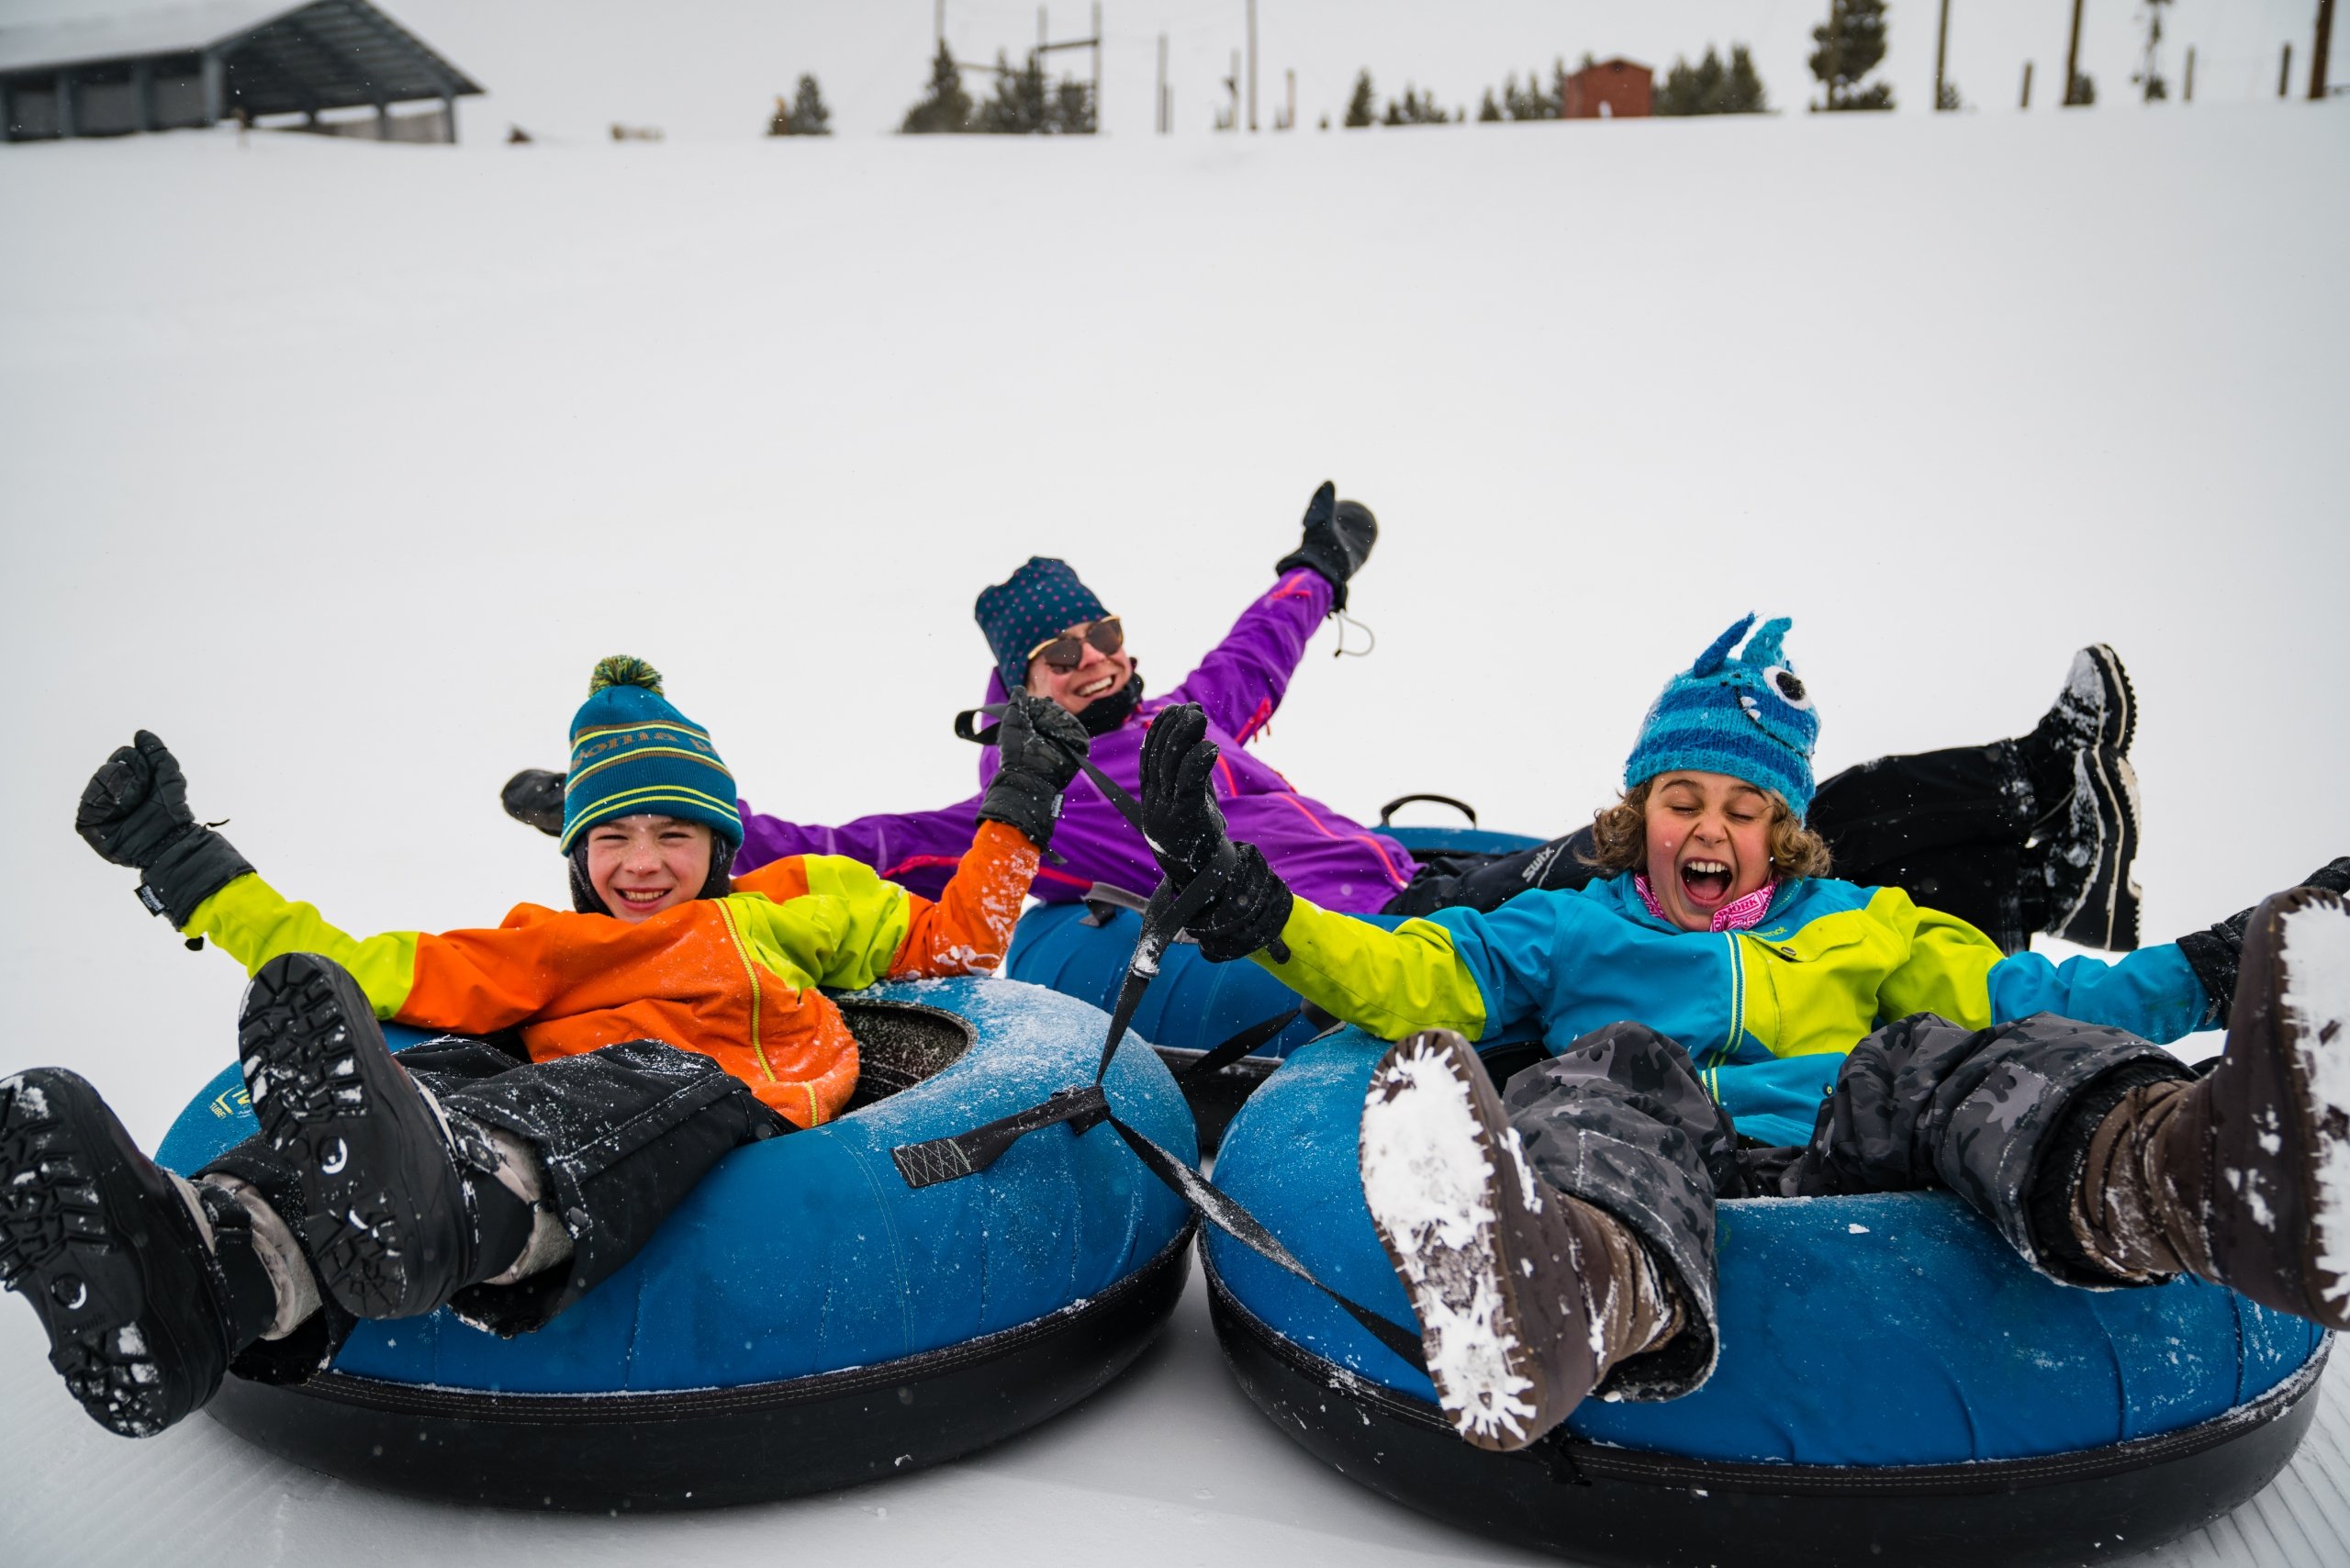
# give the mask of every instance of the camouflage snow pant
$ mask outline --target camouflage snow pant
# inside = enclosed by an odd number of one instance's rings
[[[1948,1187],[1983,1215],[2034,1269],[2065,1282],[2083,1282],[2068,1238],[2034,1234],[2034,1182],[2073,1109],[2111,1104],[2100,1082],[2194,1075],[2163,1048],[2121,1030],[2042,1014],[1985,1030],[1970,1030],[1922,1013],[1877,1029],[1850,1052],[1805,1148],[1740,1148],[1731,1119],[1704,1089],[1684,1048],[1640,1023],[1616,1023],[1587,1034],[1563,1053],[1516,1074],[1505,1088],[1504,1104],[1537,1174],[1549,1184],[1608,1212],[1637,1233],[1678,1288],[1690,1319],[1667,1348],[1619,1366],[1606,1391],[1620,1397],[1662,1400],[1694,1390],[1712,1368],[1717,1342],[1715,1212],[1717,1198],[1818,1196]]]
[[[575,1239],[567,1263],[508,1285],[477,1284],[459,1293],[453,1305],[469,1319],[508,1336],[541,1327],[629,1260],[720,1159],[736,1148],[792,1128],[711,1058],[649,1039],[543,1061],[527,1061],[486,1040],[449,1035],[424,1041],[397,1054],[412,1079],[432,1093],[459,1132],[459,1159],[485,1175],[497,1165],[496,1152],[478,1147],[484,1127],[508,1132],[532,1150],[546,1178],[548,1202]],[[357,1321],[330,1297],[286,1340],[255,1340],[231,1364],[236,1374],[268,1383],[301,1383],[328,1364]],[[257,1135],[229,1148],[202,1170],[245,1180],[297,1228],[304,1205],[300,1167]]]

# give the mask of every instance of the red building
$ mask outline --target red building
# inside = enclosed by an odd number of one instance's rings
[[[1653,76],[1651,67],[1619,57],[1584,66],[1567,78],[1562,92],[1561,118],[1644,118],[1652,115]]]

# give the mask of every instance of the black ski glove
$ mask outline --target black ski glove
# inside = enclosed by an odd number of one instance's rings
[[[1047,847],[1062,806],[1062,793],[1079,773],[1079,759],[1089,751],[1089,735],[1078,718],[1050,700],[1023,692],[1013,694],[995,736],[1002,763],[980,803],[979,818],[1004,823],[1020,832],[1040,849]]]
[[[501,802],[509,816],[554,837],[561,838],[565,816],[565,773],[529,767],[515,774],[501,789]]]
[[[1201,874],[1217,878],[1214,894],[1188,926],[1206,958],[1218,963],[1244,958],[1274,944],[1287,922],[1294,896],[1254,845],[1241,844],[1219,864],[1219,854],[1229,843],[1225,821],[1212,794],[1212,772],[1220,750],[1206,735],[1206,716],[1196,703],[1162,710],[1150,723],[1140,758],[1141,805],[1146,836],[1161,868],[1180,892]]]
[[[1276,563],[1275,570],[1281,573],[1302,565],[1322,575],[1334,587],[1333,609],[1344,609],[1348,599],[1348,581],[1366,562],[1377,537],[1377,521],[1369,509],[1355,501],[1336,501],[1334,485],[1326,480],[1313,496],[1304,516],[1303,538],[1298,548]]]
[[[184,927],[198,905],[232,880],[254,869],[217,831],[196,823],[185,803],[186,783],[179,763],[158,735],[141,729],[131,746],[119,747],[94,775],[84,791],[75,817],[76,831],[106,860],[140,870],[144,876],[137,894],[151,913],[167,916],[175,930]]]
[[[2244,937],[2255,905],[2209,927],[2180,937],[2176,944],[2203,984],[2211,1002],[2207,1020],[2225,1020],[2232,1008]],[[2299,884],[2350,895],[2350,857],[2339,857],[2309,875]]]

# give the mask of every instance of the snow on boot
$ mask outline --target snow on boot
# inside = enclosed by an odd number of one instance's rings
[[[528,767],[514,774],[501,789],[501,802],[508,815],[553,837],[561,837],[565,812],[565,773]]]
[[[460,1167],[456,1132],[389,1053],[366,996],[346,970],[317,954],[288,954],[265,963],[250,982],[240,1014],[240,1056],[253,1110],[273,1147],[291,1153],[302,1170],[308,1210],[299,1227],[324,1289],[348,1311],[365,1318],[398,1318],[428,1315],[465,1286],[498,1274],[523,1250],[533,1225],[531,1206],[493,1180],[469,1181]],[[495,1170],[496,1154],[486,1147],[476,1165]]]
[[[64,1069],[38,1069],[0,1080],[0,1279],[34,1308],[50,1338],[51,1364],[93,1419],[119,1436],[142,1437],[161,1432],[206,1403],[219,1386],[233,1352],[258,1337],[274,1314],[275,1295],[249,1247],[212,1248],[184,1186],[145,1157],[90,1083]]]
[[[2105,749],[2126,756],[2134,739],[2135,695],[2117,654],[2101,643],[2076,651],[2062,691],[2033,730],[2017,743],[2034,769],[2036,787],[2043,777],[2053,788],[2044,796],[2043,806],[2064,794],[2070,754],[2082,749]]]
[[[2339,892],[2299,887],[2264,900],[2249,924],[2224,1053],[2215,1070],[2200,1080],[2133,1091],[2109,1118],[2136,1117],[2146,1125],[2130,1138],[2145,1146],[2141,1181],[2121,1184],[2140,1213],[2109,1231],[2152,1239],[2109,1260],[2121,1268],[2166,1271],[2181,1267],[2263,1304],[2338,1330],[2350,1329],[2350,913]],[[2105,1212],[2113,1213],[2118,1198],[2109,1190]]]
[[[2048,932],[2091,948],[2132,951],[2139,944],[2140,890],[2131,874],[2138,846],[2140,812],[2136,778],[2129,758],[2109,748],[2089,747],[2073,753],[2073,785],[2059,807],[2042,819],[2042,836],[2031,848],[2044,881]]]
[[[1431,1030],[1407,1036],[1381,1058],[1367,1090],[1359,1138],[1359,1162],[1371,1218],[1421,1324],[1425,1359],[1443,1407],[1467,1442],[1488,1450],[1520,1450],[1557,1427],[1624,1355],[1662,1343],[1677,1323],[1631,1235],[1607,1215],[1537,1182],[1472,1047],[1452,1030]]]

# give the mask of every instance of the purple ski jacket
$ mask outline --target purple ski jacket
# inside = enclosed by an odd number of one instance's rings
[[[1139,755],[1148,722],[1162,709],[1189,700],[1202,704],[1221,753],[1213,781],[1234,840],[1255,844],[1297,893],[1323,908],[1348,913],[1376,913],[1410,880],[1415,863],[1401,846],[1298,792],[1279,773],[1244,750],[1276,711],[1315,629],[1330,610],[1333,588],[1318,573],[1297,568],[1241,614],[1229,633],[1183,682],[1165,694],[1147,698],[1119,730],[1092,738],[1091,756],[1108,777],[1131,792],[1139,792]],[[837,826],[801,825],[756,812],[747,801],[739,802],[745,837],[733,868],[739,875],[791,854],[843,855],[862,861],[907,889],[932,897],[952,874],[973,840],[980,795],[934,811],[865,816]],[[1066,863],[1040,866],[1032,890],[1046,902],[1074,902],[1096,881],[1147,895],[1160,875],[1143,840],[1082,774],[1069,786],[1051,847]],[[979,754],[982,793],[1000,764],[992,748]],[[1006,694],[999,677],[990,674],[985,701],[1001,702]]]

